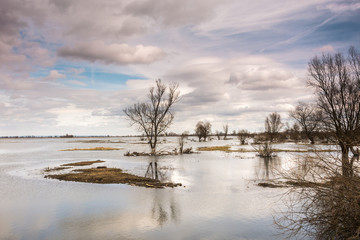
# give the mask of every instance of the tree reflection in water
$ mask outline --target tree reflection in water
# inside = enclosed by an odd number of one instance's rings
[[[147,170],[145,174],[145,177],[161,181],[167,180],[168,178],[166,173],[168,172],[164,171],[161,171],[159,167],[158,169],[158,164],[155,160],[155,162],[150,162],[147,168]]]
[[[256,165],[255,163],[255,177],[259,180],[269,180],[275,177],[276,170],[278,170],[281,166],[281,161],[280,157],[277,156],[275,157],[268,158],[258,157],[258,161]]]
[[[164,189],[153,189],[153,193],[154,197],[152,206],[151,213],[152,218],[156,220],[159,226],[163,226],[166,222],[171,221],[177,223],[179,222],[180,209],[178,205],[175,200],[173,191],[164,191]],[[167,172],[168,167],[164,167],[162,168],[158,166],[157,160],[149,163],[146,171],[145,176],[146,177],[154,179],[161,181],[165,181],[169,180],[168,171]]]

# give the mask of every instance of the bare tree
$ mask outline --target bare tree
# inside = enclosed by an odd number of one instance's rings
[[[270,142],[274,142],[273,141],[280,131],[283,125],[281,121],[281,117],[278,113],[274,112],[275,113],[271,113],[267,118],[266,116],[265,125],[265,131],[267,134],[269,138]]]
[[[220,132],[217,130],[216,130],[215,134],[218,140],[222,139],[221,138],[222,132]]]
[[[311,77],[308,83],[315,91],[317,95],[317,105],[322,111],[324,115],[322,122],[327,130],[335,133],[338,145],[340,146],[342,154],[342,172],[344,176],[352,176],[352,162],[349,157],[349,152],[353,147],[359,143],[360,125],[360,53],[353,47],[349,47],[348,56],[346,59],[342,53],[330,54],[323,54],[322,57],[314,57],[309,63],[309,73]]]
[[[360,54],[355,48],[350,47],[347,59],[341,53],[321,55],[323,57],[314,57],[309,63],[309,73],[311,77],[308,84],[315,89],[317,96],[317,105],[323,113],[321,121],[326,132],[335,134],[337,142],[341,149],[341,155],[333,155],[329,153],[321,155],[306,156],[305,159],[301,159],[301,165],[285,177],[282,173],[282,178],[292,182],[294,187],[290,193],[290,211],[279,222],[281,227],[296,235],[302,232],[316,239],[360,239],[360,169],[358,153],[349,158],[349,151],[355,146],[359,144],[360,122]]]
[[[250,134],[247,130],[239,130],[237,135],[241,145],[245,145],[247,137],[248,139],[250,135]]]
[[[196,125],[196,127],[195,132],[199,139],[199,143],[203,137],[204,141],[206,141],[207,137],[211,134],[211,126],[210,122],[205,122],[199,121]]]
[[[134,104],[134,105],[123,110],[127,117],[130,121],[132,125],[136,125],[139,131],[143,132],[146,136],[149,144],[151,148],[151,154],[156,154],[156,147],[158,140],[159,134],[164,133],[166,129],[168,129],[172,122],[174,118],[174,114],[171,110],[172,106],[179,100],[179,90],[177,92],[178,84],[173,83],[168,86],[159,80],[156,80],[156,86],[150,88],[148,96],[150,102],[140,103]]]
[[[307,104],[302,102],[299,102],[295,109],[296,110],[290,111],[289,115],[299,123],[301,127],[302,133],[303,131],[309,140],[310,140],[311,144],[314,144],[314,138],[316,133],[320,128],[322,119],[323,119],[321,110],[316,107],[316,105]]]
[[[292,125],[294,126],[290,129],[291,133],[291,138],[296,142],[298,141],[300,136],[299,137],[300,133],[299,135],[300,131],[300,127],[296,122]]]
[[[227,138],[229,128],[229,124],[225,124],[224,126],[223,124],[224,136],[224,140],[228,139]]]

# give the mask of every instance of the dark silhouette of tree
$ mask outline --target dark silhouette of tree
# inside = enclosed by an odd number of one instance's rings
[[[241,145],[245,145],[246,141],[246,139],[250,137],[250,135],[249,131],[245,130],[240,130],[237,135],[237,136],[239,140]]]
[[[229,128],[229,124],[225,124],[224,126],[223,124],[224,136],[224,140],[228,139],[227,138]]]
[[[297,125],[296,121],[293,125],[293,126],[290,130],[291,137],[296,143],[299,139],[300,135],[300,127],[298,123]]]
[[[268,137],[270,142],[274,142],[273,141],[276,137],[280,131],[283,125],[281,121],[281,117],[278,113],[274,112],[275,113],[271,113],[265,120],[265,131]]]
[[[218,140],[222,139],[221,138],[222,132],[220,132],[217,130],[216,130],[215,134]]]
[[[156,147],[158,140],[158,136],[163,133],[168,129],[172,122],[174,118],[174,114],[171,110],[172,106],[179,100],[179,90],[177,92],[178,84],[173,83],[168,86],[159,80],[156,80],[156,86],[150,88],[148,96],[149,101],[147,102],[134,104],[134,105],[123,110],[127,117],[130,121],[132,125],[136,125],[139,131],[143,132],[145,134],[149,144],[151,148],[151,153],[155,155],[156,153]]]
[[[308,83],[315,91],[317,95],[317,105],[322,111],[324,115],[322,121],[326,130],[334,132],[342,153],[342,172],[343,176],[351,176],[353,162],[349,157],[349,150],[359,143],[360,125],[360,53],[353,47],[349,47],[348,56],[346,59],[342,53],[328,54],[324,54],[320,57],[317,56],[310,60],[308,71],[311,77]]]
[[[302,132],[305,134],[312,144],[315,144],[314,139],[316,132],[320,129],[322,120],[323,119],[321,110],[316,107],[316,105],[307,104],[302,102],[299,102],[295,109],[296,110],[290,111],[289,115],[298,122],[298,123],[301,127]]]
[[[199,121],[196,125],[195,133],[198,137],[200,143],[201,139],[204,139],[205,142],[207,138],[211,133],[211,126],[210,122],[205,122]]]

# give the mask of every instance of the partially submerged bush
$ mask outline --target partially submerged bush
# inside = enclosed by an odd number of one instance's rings
[[[342,161],[341,157],[329,154],[313,155],[300,160],[300,164],[291,170],[282,173],[282,176],[292,188],[287,192],[288,196],[285,203],[289,209],[280,218],[276,219],[278,226],[287,233],[289,237],[300,236],[300,237],[309,236],[315,239],[360,239],[360,173],[359,164],[356,156],[351,160],[355,162],[353,167],[351,176],[342,176]]]
[[[272,144],[269,142],[264,142],[253,148],[258,152],[258,156],[265,158],[270,158],[275,156],[274,153],[274,149],[272,148]]]

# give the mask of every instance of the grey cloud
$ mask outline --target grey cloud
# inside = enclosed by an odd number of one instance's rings
[[[114,44],[106,45],[102,42],[93,42],[89,43],[79,43],[73,47],[64,47],[60,48],[57,52],[59,56],[67,58],[84,60],[91,62],[99,61],[108,64],[117,64],[121,65],[132,64],[149,64],[160,60],[164,58],[165,54],[160,48],[152,46],[147,46],[139,45],[132,47],[126,44]]]
[[[160,22],[164,25],[194,24],[211,17],[214,13],[215,8],[220,1],[209,0],[205,1],[201,1],[183,0],[184,1],[170,0],[155,1],[147,0],[141,0],[139,1],[133,1],[126,6],[124,10],[125,13],[130,14],[141,16],[145,16]]]
[[[109,108],[105,109],[98,109],[92,112],[92,115],[95,116],[125,116],[124,111],[123,113],[123,109],[119,108]]]
[[[10,11],[3,6],[3,4],[0,4],[0,35],[4,38],[7,36],[14,36],[18,34],[19,29],[24,27],[28,25],[25,22],[21,20],[15,15]]]
[[[20,29],[25,27],[28,25],[18,17],[14,12],[16,9],[16,5],[12,2],[4,0],[0,2],[0,61],[1,67],[7,67],[12,64],[17,63],[23,62],[25,60],[25,56],[19,54],[15,54],[12,49],[15,46],[19,44],[19,40],[17,40],[18,34]]]
[[[132,17],[129,16],[128,18],[127,16],[121,25],[122,26],[118,29],[114,29],[115,32],[120,36],[130,36],[142,33],[144,33],[147,31],[146,24],[138,18]]]
[[[241,70],[235,73],[231,74],[227,83],[234,84],[239,88],[245,90],[266,90],[282,88],[290,88],[296,85],[296,78],[290,73],[281,69],[274,68],[251,66],[253,67],[245,67]]]

